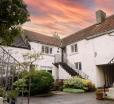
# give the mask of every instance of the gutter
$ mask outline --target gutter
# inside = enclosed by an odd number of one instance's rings
[[[90,36],[84,39],[90,40],[88,39],[92,39],[103,35],[113,33],[114,32],[114,28],[113,30],[111,30],[101,33],[91,36]],[[110,36],[114,36],[114,35],[110,35]]]

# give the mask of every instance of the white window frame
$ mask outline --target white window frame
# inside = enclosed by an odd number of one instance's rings
[[[41,53],[42,52],[44,54],[50,54],[50,56],[53,52],[53,48],[49,46],[45,45],[42,45]]]
[[[75,68],[78,70],[82,70],[82,63],[80,62],[75,62]]]
[[[77,42],[76,44],[72,44],[71,47],[71,53],[75,53],[78,52],[78,47]]]

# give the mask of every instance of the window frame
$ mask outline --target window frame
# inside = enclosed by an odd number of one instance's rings
[[[76,43],[74,44],[72,44],[71,47],[71,53],[77,53],[78,51],[78,44]]]
[[[53,53],[53,48],[51,46],[43,45],[42,46],[42,50],[40,51],[44,54],[47,54],[52,55]]]
[[[82,69],[82,63],[80,62],[75,62],[75,67],[76,69],[81,71]]]

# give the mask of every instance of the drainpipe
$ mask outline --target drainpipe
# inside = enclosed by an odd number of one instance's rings
[[[61,48],[62,54],[61,60],[63,64],[64,61],[64,48]]]
[[[106,84],[106,77],[105,68],[104,71],[104,78],[105,82],[104,87],[104,95],[106,91],[105,92]]]

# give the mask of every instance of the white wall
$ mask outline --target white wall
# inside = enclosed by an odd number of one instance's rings
[[[103,67],[96,67],[96,74],[97,72],[96,81],[97,79],[96,83],[97,81],[96,86],[99,87],[103,87],[105,83],[104,72],[102,68]]]
[[[32,51],[34,51],[36,54],[37,52],[42,54],[41,56],[42,58],[41,59],[36,61],[34,64],[37,65],[42,68],[47,68],[45,67],[53,69],[54,65],[53,67],[53,63],[55,62],[55,55],[58,54],[61,54],[61,50],[59,48],[59,53],[58,52],[58,47],[47,45],[48,46],[52,48],[52,54],[43,54],[42,53],[41,50],[42,52],[41,48],[42,50],[42,45],[45,45],[43,44],[32,42],[30,42],[31,47]]]
[[[94,39],[92,39],[92,40],[94,44],[94,49],[97,54],[95,58],[95,61],[96,65],[107,64],[114,56],[114,50],[113,52],[114,49],[114,33],[109,34],[111,35],[108,34],[98,37]],[[113,36],[109,36],[112,35],[113,35]]]
[[[78,48],[78,52],[74,53],[71,52],[71,45],[68,45],[67,48],[67,60],[69,65],[74,69],[75,69],[75,64],[73,63],[80,62],[82,63],[82,71],[89,76],[89,79],[93,81],[95,84],[96,82],[96,76],[95,78],[96,74],[96,73],[94,61],[94,56],[92,44],[90,43],[86,40],[82,40],[82,41],[77,42]]]
[[[96,65],[108,64],[108,63],[114,56],[114,51],[113,51],[114,49],[114,33],[111,33],[111,35],[113,35],[113,36],[110,36],[108,34],[101,36],[88,40],[82,40],[78,42],[77,41],[78,48],[78,52],[76,53],[72,53],[71,50],[71,45],[68,45],[67,48],[67,59],[68,63],[71,67],[75,69],[75,67],[74,63],[78,62],[82,62],[82,71],[88,75],[90,80],[92,80],[97,86],[101,86],[101,83],[103,86],[104,81],[103,77],[103,73],[102,70],[99,69]]]
[[[27,49],[18,48],[12,47],[3,47],[5,50],[9,52],[9,54],[11,54],[15,59],[21,63],[25,62],[24,61],[23,55],[31,51]]]
[[[10,54],[17,60],[21,63],[25,62],[25,59],[23,57],[24,54],[29,53],[39,53],[40,54],[41,53],[42,55],[41,54],[41,58],[34,62],[34,63],[38,69],[45,70],[52,70],[52,74],[54,77],[55,79],[56,77],[56,73],[55,66],[53,64],[55,61],[55,56],[58,56],[56,55],[60,56],[61,52],[61,49],[57,49],[59,48],[57,47],[48,45],[46,46],[52,47],[52,54],[43,54],[40,52],[43,51],[40,49],[42,49],[42,45],[45,45],[43,44],[32,42],[30,42],[31,50],[19,48],[9,47],[3,47],[8,51],[9,51]],[[57,51],[59,50],[59,52]]]
[[[59,79],[67,79],[71,78],[71,75],[68,73],[59,65],[59,71],[58,69],[59,73],[58,71],[59,75]]]

